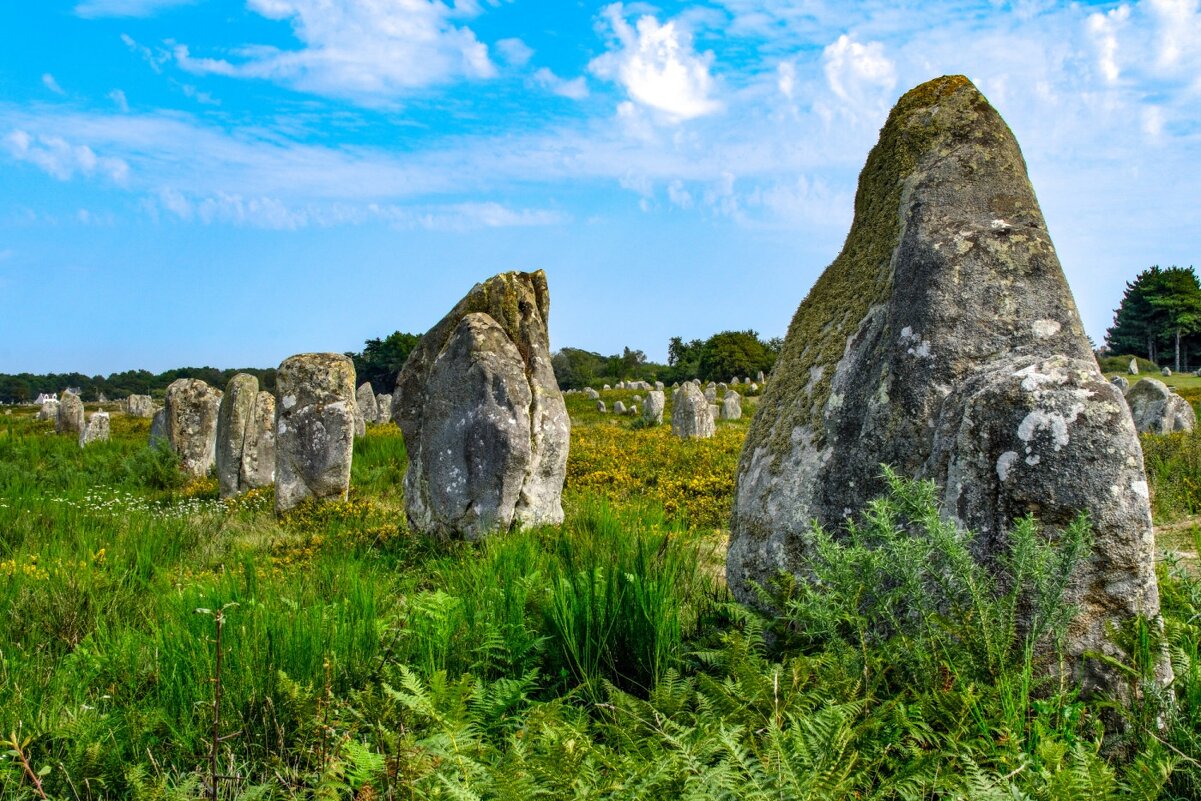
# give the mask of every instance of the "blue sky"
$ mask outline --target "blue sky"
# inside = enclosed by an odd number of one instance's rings
[[[368,337],[428,329],[473,283],[505,270],[545,268],[551,285],[551,342],[610,353],[628,345],[663,360],[668,338],[747,328],[782,336],[797,305],[846,237],[857,174],[893,102],[905,90],[940,73],[968,74],[1004,115],[1017,136],[1089,334],[1100,340],[1126,281],[1146,265],[1201,263],[1201,11],[1198,0],[1134,0],[1130,2],[734,0],[660,4],[509,0],[46,0],[0,6],[0,372],[159,370],[181,365],[269,366],[298,351],[357,350]]]

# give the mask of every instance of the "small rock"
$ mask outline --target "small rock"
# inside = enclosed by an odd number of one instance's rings
[[[87,423],[79,437],[79,447],[85,447],[94,442],[108,441],[110,437],[110,420],[108,412],[98,411],[91,414]]]
[[[1194,409],[1190,403],[1170,390],[1166,385],[1155,379],[1146,378],[1139,381],[1125,394],[1138,433],[1148,433],[1165,434],[1181,431],[1188,432],[1194,429],[1196,422]]]
[[[662,424],[665,405],[665,393],[661,390],[655,390],[648,393],[643,407],[642,416],[644,421],[649,425],[657,426]]]

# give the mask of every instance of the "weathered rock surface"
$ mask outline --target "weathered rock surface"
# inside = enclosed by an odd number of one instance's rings
[[[107,412],[98,411],[91,414],[86,425],[79,435],[79,447],[85,447],[94,442],[108,441],[110,437],[110,418]]]
[[[204,477],[215,463],[217,432],[217,420],[221,403],[222,393],[201,380],[182,378],[171,383],[166,390],[164,410],[165,438],[171,448],[180,458],[181,468],[185,474],[194,477]]]
[[[1163,434],[1181,431],[1192,431],[1196,424],[1195,412],[1191,404],[1160,381],[1144,377],[1126,392],[1125,399],[1130,409],[1136,429],[1140,433],[1150,433]]]
[[[597,400],[596,403],[596,411],[603,414],[608,413],[608,410],[606,404],[603,400]]]
[[[416,345],[397,380],[393,415],[404,435],[410,463],[405,482],[406,513],[414,529],[442,536],[461,536],[472,539],[512,527],[562,523],[561,495],[566,469],[571,424],[552,368],[548,336],[549,294],[544,273],[506,272],[476,286]]]
[[[1134,375],[1139,375],[1139,368],[1136,359],[1132,358],[1129,363],[1128,368],[1129,374]]]
[[[40,421],[51,420],[57,421],[59,405],[60,403],[57,398],[48,398],[43,400],[35,419]]]
[[[1161,375],[1166,377],[1170,377],[1172,375],[1172,371],[1169,367],[1165,367],[1161,369]]]
[[[665,394],[662,390],[655,390],[648,393],[643,407],[642,416],[645,421],[650,425],[658,426],[662,424],[666,401]]]
[[[591,387],[585,387],[584,393],[587,398],[591,400],[599,400],[600,396],[598,391]]]
[[[275,449],[275,432],[276,400],[272,393],[260,390],[256,395],[253,418],[248,422],[243,448],[239,480],[242,490],[268,486],[274,482],[276,458]]]
[[[221,498],[230,498],[250,487],[242,487],[241,478],[242,464],[247,433],[255,415],[259,385],[256,377],[245,373],[237,373],[229,380],[220,403],[217,424],[215,457],[220,494]]]
[[[165,408],[159,408],[155,413],[152,420],[149,437],[149,446],[153,448],[157,447],[161,444],[165,444],[169,447],[166,434],[166,413]]]
[[[364,382],[357,390],[356,397],[359,413],[365,423],[375,424],[379,422],[379,408],[373,388],[369,382]]]
[[[709,438],[715,434],[715,423],[709,404],[701,390],[694,383],[685,383],[673,398],[672,421],[672,433],[680,438]]]
[[[724,420],[737,420],[742,418],[741,396],[737,392],[730,390],[725,395],[722,400],[720,408],[719,419]]]
[[[376,396],[376,400],[378,412],[377,421],[382,424],[391,421],[392,417],[392,405],[393,395],[381,393]]]
[[[84,406],[80,397],[72,392],[64,391],[59,398],[56,420],[56,433],[65,433],[80,434],[84,427]]]
[[[710,404],[715,403],[717,399],[717,388],[713,385],[709,385],[704,391],[704,396]]]
[[[613,410],[614,414],[625,414],[627,410],[625,404],[619,400],[614,402],[613,406]]]
[[[1125,393],[1129,388],[1129,383],[1127,379],[1121,376],[1116,376],[1111,379],[1111,383],[1115,385],[1121,392]]]
[[[355,423],[355,371],[352,361],[344,355],[333,353],[308,353],[289,357],[280,364],[276,376],[275,479],[276,489],[276,511],[280,513],[290,510],[309,497],[325,501],[346,500],[350,481]]]
[[[134,394],[127,397],[125,405],[126,412],[130,417],[147,418],[153,418],[155,411],[155,407],[151,396]]]
[[[739,463],[727,566],[728,583],[741,600],[755,603],[752,581],[767,585],[781,570],[800,576],[807,533],[814,519],[833,531],[884,491],[879,464],[888,463],[902,474],[932,480],[942,487],[944,513],[977,532],[981,559],[991,565],[1014,518],[1033,512],[1052,532],[1088,511],[1095,526],[1093,554],[1078,569],[1068,601],[1082,609],[1068,638],[1069,663],[1089,688],[1116,686],[1116,673],[1085,653],[1116,654],[1106,629],[1139,615],[1159,614],[1148,493],[1138,437],[1119,391],[1100,374],[1028,179],[1022,155],[1006,124],[963,76],[934,79],[906,94],[895,107],[860,177],[853,224],[843,250],[800,305],[750,428]]]

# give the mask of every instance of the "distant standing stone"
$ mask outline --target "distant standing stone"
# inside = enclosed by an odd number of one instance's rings
[[[347,498],[351,469],[355,423],[355,373],[353,364],[347,356],[334,353],[310,353],[288,357],[278,368],[276,378],[276,428],[275,448],[276,512],[287,512],[309,496],[323,501],[343,501]]]
[[[608,384],[604,384],[602,389],[605,391],[610,391],[612,387]]]
[[[48,398],[43,400],[35,419],[40,420],[52,420],[57,421],[59,407],[60,403],[57,398]]]
[[[654,389],[661,392],[664,391],[665,387],[664,383],[661,381],[654,381]]]
[[[737,392],[730,390],[724,397],[721,404],[720,413],[720,419],[725,420],[737,420],[742,417],[741,398]]]
[[[81,433],[84,427],[84,404],[78,395],[72,392],[64,391],[59,398],[56,421],[56,433],[69,433],[77,435]]]
[[[265,391],[259,391],[256,396],[254,414],[248,425],[243,449],[240,473],[240,484],[243,489],[248,489],[269,486],[274,482],[276,457],[275,450],[275,424],[276,402],[274,395]]]
[[[239,373],[230,378],[220,402],[217,424],[215,459],[221,499],[234,497],[245,489],[241,483],[241,473],[245,443],[249,427],[254,420],[259,386],[257,378],[251,374]]]
[[[710,403],[714,403],[717,399],[717,391],[715,386],[711,385],[705,389],[704,394],[705,399]]]
[[[585,387],[584,393],[587,398],[591,400],[599,400],[600,396],[598,391],[591,387]]]
[[[369,382],[364,382],[358,389],[356,395],[357,404],[360,415],[365,423],[375,424],[379,422],[379,411],[375,394],[371,385]]]
[[[615,414],[626,414],[626,407],[622,401],[618,400],[613,405],[613,410]]]
[[[386,424],[392,420],[392,395],[380,393],[376,397],[378,412],[378,422],[381,424]]]
[[[217,423],[222,394],[201,380],[182,378],[171,383],[166,390],[164,416],[166,439],[170,447],[180,458],[181,467],[184,473],[193,477],[204,477],[215,463]]]
[[[764,371],[760,370],[757,374],[756,381],[757,383],[762,384],[766,379]]]
[[[1134,375],[1139,375],[1139,368],[1136,359],[1132,358],[1129,363],[1128,368],[1129,374]]]
[[[149,438],[149,446],[152,448],[156,447],[161,443],[167,444],[168,447],[166,431],[166,413],[165,408],[159,408],[155,413],[152,420]]]
[[[730,385],[737,385],[741,382],[740,381],[738,377],[734,377],[729,381]]]
[[[596,410],[603,414],[608,412],[606,404],[604,400],[598,400],[596,403]]]
[[[148,395],[141,395],[135,394],[129,396],[126,400],[126,412],[130,417],[145,418],[153,418],[155,411],[155,407],[152,398]]]
[[[1164,384],[1156,379],[1145,378],[1137,382],[1125,395],[1138,433],[1151,433],[1162,434],[1193,431],[1196,423],[1195,411],[1189,402],[1173,392]]]
[[[108,412],[97,411],[91,414],[88,422],[79,436],[79,447],[85,447],[94,442],[108,441],[110,437],[110,421]]]
[[[665,405],[665,393],[661,390],[655,390],[648,393],[643,407],[642,416],[644,421],[649,425],[657,426],[662,424]]]
[[[1172,376],[1172,370],[1168,367],[1163,367],[1161,370],[1161,375],[1167,377]]]
[[[715,434],[715,425],[710,406],[704,395],[695,384],[688,383],[681,388],[673,403],[672,418],[672,433],[680,438],[709,438]]]

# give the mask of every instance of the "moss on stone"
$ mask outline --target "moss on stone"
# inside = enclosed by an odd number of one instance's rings
[[[861,173],[856,194],[854,221],[840,254],[821,275],[795,313],[780,356],[773,372],[745,446],[747,454],[765,445],[777,460],[790,450],[793,430],[803,425],[812,428],[816,447],[824,445],[823,413],[830,396],[832,379],[849,337],[854,335],[872,307],[889,297],[892,279],[891,261],[904,228],[900,212],[906,180],[927,157],[942,152],[947,144],[959,140],[980,107],[988,103],[965,76],[946,76],[924,83],[905,94],[893,109]],[[950,117],[961,124],[947,128],[945,115],[936,119],[937,107],[952,100],[970,111]],[[809,390],[812,367],[825,368]]]

